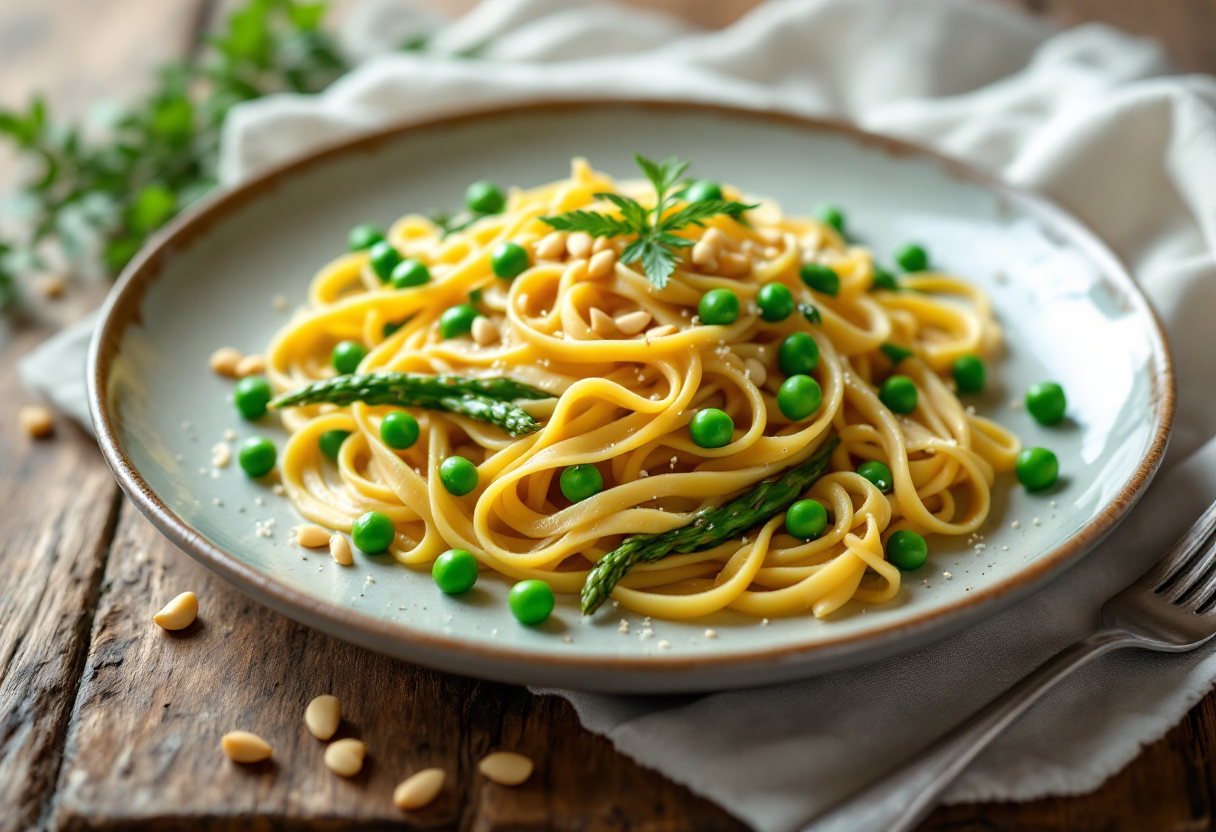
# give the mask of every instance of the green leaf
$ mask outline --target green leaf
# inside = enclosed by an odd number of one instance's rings
[[[291,3],[288,8],[288,15],[291,22],[297,29],[308,31],[318,29],[326,10],[327,4],[323,2],[313,3]]]
[[[613,237],[637,233],[637,228],[626,220],[597,212],[578,210],[540,219],[554,229],[570,232],[585,232],[594,237]]]
[[[703,226],[705,220],[720,215],[728,215],[735,219],[739,218],[743,212],[758,207],[755,203],[750,205],[734,201],[716,200],[704,200],[688,204],[678,211],[665,217],[659,224],[660,229],[667,231],[679,230],[690,225]]]
[[[176,197],[172,191],[160,184],[150,184],[141,190],[128,210],[127,221],[133,230],[146,234],[159,228],[173,216],[176,210]]]
[[[647,277],[654,286],[659,289],[665,288],[669,276],[674,272],[677,260],[673,252],[667,247],[652,241],[648,241],[642,246],[641,257],[642,263]]]
[[[631,198],[619,194],[603,192],[595,194],[595,197],[605,199],[611,202],[620,209],[623,219],[628,223],[632,225],[636,233],[644,233],[649,227],[647,210],[639,203]]]

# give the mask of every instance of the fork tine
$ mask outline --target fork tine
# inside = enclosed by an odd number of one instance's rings
[[[1207,571],[1195,584],[1193,588],[1188,594],[1183,596],[1180,604],[1197,612],[1207,607],[1216,595],[1216,568]],[[1209,563],[1216,561],[1216,536],[1208,544],[1202,558]]]
[[[1207,549],[1198,558],[1194,557],[1216,530],[1216,503],[1213,503],[1160,560],[1157,565],[1145,578],[1150,582],[1156,592],[1168,591],[1170,602],[1176,602],[1207,572],[1216,553],[1212,548]],[[1188,563],[1191,567],[1181,574]]]

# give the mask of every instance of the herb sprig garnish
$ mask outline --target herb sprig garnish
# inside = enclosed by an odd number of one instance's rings
[[[632,198],[614,193],[597,193],[594,197],[612,202],[620,211],[620,217],[593,211],[577,210],[541,219],[556,230],[587,233],[594,237],[637,236],[623,251],[620,258],[621,263],[630,263],[641,260],[645,274],[656,288],[663,289],[677,264],[676,250],[693,246],[694,242],[673,233],[692,225],[703,227],[704,221],[719,215],[728,215],[738,221],[744,212],[758,206],[734,201],[711,199],[692,202],[673,212],[667,212],[681,201],[680,178],[690,163],[673,157],[658,163],[634,153],[635,160],[655,189],[656,203],[654,209],[647,209]]]

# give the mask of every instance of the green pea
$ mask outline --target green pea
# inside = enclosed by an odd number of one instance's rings
[[[738,297],[728,289],[714,289],[703,295],[698,308],[698,313],[702,323],[708,325],[728,325],[735,322],[739,313],[739,304]]]
[[[879,391],[879,397],[882,402],[891,412],[899,414],[910,414],[914,412],[917,406],[918,398],[917,389],[911,379],[902,375],[892,375],[885,380]]]
[[[411,257],[398,263],[391,272],[391,280],[394,287],[399,289],[415,287],[427,284],[432,279],[427,265],[418,260]]]
[[[700,447],[710,449],[722,447],[730,443],[733,436],[734,424],[730,416],[721,410],[714,408],[706,408],[698,412],[693,418],[690,425],[690,433],[694,443]]]
[[[909,571],[917,569],[924,565],[927,560],[928,551],[925,539],[915,532],[908,530],[901,530],[892,534],[888,539],[886,548],[887,560],[902,571]]]
[[[986,379],[986,369],[982,360],[974,355],[963,355],[956,359],[952,366],[952,374],[959,392],[966,394],[972,394],[980,392],[984,387]]]
[[[827,526],[827,512],[823,505],[812,499],[806,499],[794,503],[787,511],[785,518],[785,524],[787,532],[798,539],[807,540],[817,538],[823,533]]]
[[[817,213],[817,217],[823,222],[833,227],[841,234],[845,234],[845,218],[843,212],[836,206],[828,204],[821,207]]]
[[[250,437],[243,442],[238,454],[238,462],[243,471],[251,478],[259,478],[271,472],[275,467],[277,452],[274,444],[268,439],[261,437]]]
[[[695,202],[711,200],[721,200],[723,197],[721,189],[717,182],[710,180],[699,180],[688,186],[684,193],[684,198],[689,202]]]
[[[479,568],[476,558],[466,550],[452,549],[440,555],[433,564],[432,571],[433,580],[443,593],[449,595],[458,595],[470,591],[477,581]]]
[[[538,625],[548,619],[555,606],[554,592],[546,582],[536,579],[530,579],[515,584],[509,592],[508,601],[510,609],[520,623],[531,626]]]
[[[469,210],[484,214],[494,214],[499,213],[505,208],[505,197],[497,185],[487,180],[480,180],[469,185],[465,193],[465,203]]]
[[[392,412],[381,422],[380,435],[385,444],[397,450],[409,449],[419,438],[420,431],[418,423],[414,417],[408,413],[402,412]]]
[[[386,515],[377,511],[368,511],[355,520],[352,526],[351,538],[357,548],[367,554],[379,554],[388,550],[395,538],[395,528],[391,519]]]
[[[864,463],[857,468],[857,473],[870,482],[884,494],[891,492],[893,485],[893,477],[889,467],[881,462],[872,460]]]
[[[880,345],[880,350],[891,362],[893,366],[896,366],[902,361],[907,358],[913,357],[913,351],[890,342],[886,342]]]
[[[1061,386],[1053,382],[1043,382],[1031,385],[1025,396],[1025,405],[1028,411],[1037,422],[1044,425],[1054,425],[1060,422],[1065,415],[1067,404],[1065,394]]]
[[[917,272],[926,270],[928,266],[928,253],[920,244],[910,243],[902,247],[895,255],[895,260],[905,272]]]
[[[1049,450],[1038,447],[1032,447],[1021,450],[1016,460],[1016,473],[1019,480],[1028,490],[1036,491],[1048,488],[1056,482],[1058,474],[1058,461],[1056,455]]]
[[[777,399],[779,408],[786,417],[795,421],[806,419],[818,410],[822,402],[822,392],[820,386],[816,380],[806,375],[793,375],[786,379],[779,388]]]
[[[338,343],[333,349],[331,355],[331,364],[340,375],[352,374],[356,372],[360,364],[367,354],[366,348],[359,342],[349,340]]]
[[[234,403],[238,411],[243,418],[251,421],[261,418],[266,412],[268,404],[273,397],[273,392],[267,380],[261,376],[248,376],[237,382],[234,392]]]
[[[757,304],[760,310],[760,315],[763,320],[771,323],[780,322],[789,316],[795,310],[795,303],[791,292],[785,285],[778,283],[768,283],[761,288],[757,295]]]
[[[897,292],[900,288],[897,278],[892,273],[881,267],[875,266],[873,269],[873,274],[871,288]]]
[[[836,296],[840,288],[840,279],[836,272],[826,265],[815,263],[807,263],[802,266],[801,273],[801,279],[811,289],[830,296]]]
[[[529,267],[529,259],[526,250],[514,242],[503,242],[494,247],[491,253],[491,262],[492,270],[497,277],[505,279],[513,279]]]
[[[477,487],[479,479],[478,470],[474,464],[465,458],[457,456],[451,456],[444,460],[440,467],[440,479],[446,490],[454,496],[463,496],[471,492]]]
[[[381,282],[386,282],[390,280],[394,270],[402,260],[400,253],[387,240],[373,244],[369,251],[369,263]]]
[[[385,239],[383,231],[375,225],[369,223],[365,223],[353,227],[348,234],[347,242],[349,250],[353,252],[368,249]]]
[[[815,341],[807,332],[795,332],[786,337],[779,346],[778,357],[778,364],[783,374],[790,375],[808,375],[814,371],[818,365],[820,357],[819,349]]]
[[[563,495],[573,503],[577,503],[589,498],[601,492],[603,488],[603,479],[596,466],[589,464],[578,464],[565,468],[562,472],[559,479],[560,489]]]
[[[336,461],[343,443],[350,435],[350,431],[340,430],[332,430],[322,433],[318,438],[318,444],[319,448],[324,455],[330,459]]]
[[[474,307],[466,304],[458,304],[447,309],[440,315],[439,326],[441,336],[446,339],[458,337],[470,333],[473,322],[481,313]]]

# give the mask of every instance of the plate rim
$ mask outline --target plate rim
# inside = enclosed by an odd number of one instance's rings
[[[1094,231],[1043,195],[1005,182],[956,159],[904,140],[871,133],[843,120],[693,101],[615,97],[602,99],[557,99],[472,109],[436,117],[398,121],[375,131],[325,144],[311,152],[264,170],[240,185],[214,193],[185,211],[153,236],[122,273],[104,303],[89,346],[86,380],[90,415],[101,452],[122,489],[148,519],[178,547],[246,593],[292,617],[306,616],[309,624],[340,638],[384,651],[384,640],[424,651],[451,652],[467,659],[485,658],[515,666],[597,671],[622,671],[648,676],[701,671],[738,671],[749,667],[821,661],[827,664],[845,654],[897,655],[904,640],[910,650],[951,634],[951,623],[967,623],[989,607],[994,615],[1007,602],[1031,591],[1079,560],[1122,521],[1147,489],[1164,456],[1176,410],[1176,381],[1167,337],[1154,309],[1116,255]],[[1153,417],[1152,440],[1133,473],[1101,511],[1075,533],[1010,578],[875,631],[817,638],[814,642],[752,648],[727,654],[608,656],[544,653],[524,648],[480,644],[382,619],[302,592],[260,572],[208,540],[169,508],[147,484],[123,449],[106,395],[112,364],[128,326],[140,322],[142,301],[169,261],[227,217],[293,177],[343,157],[371,152],[411,134],[452,128],[472,122],[540,113],[565,113],[605,108],[680,111],[775,123],[815,133],[836,135],[891,155],[928,159],[954,178],[974,183],[1008,201],[1083,251],[1140,314],[1150,320]]]

